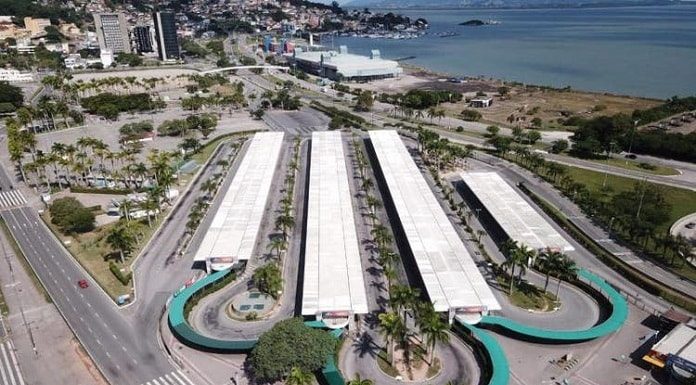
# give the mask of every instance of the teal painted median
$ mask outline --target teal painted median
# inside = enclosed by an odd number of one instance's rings
[[[188,301],[198,292],[214,284],[231,273],[230,269],[213,273],[197,281],[174,296],[169,304],[168,321],[173,332],[183,343],[207,350],[211,350],[223,352],[248,353],[256,344],[258,339],[222,340],[201,335],[190,327],[185,316],[185,308]],[[321,371],[325,383],[329,385],[345,385],[344,380],[335,364],[333,355],[330,355]],[[308,321],[304,324],[313,328],[328,329],[322,321]],[[342,330],[333,330],[329,333],[337,339],[341,337]]]
[[[612,313],[605,321],[588,329],[582,330],[552,330],[533,327],[525,325],[507,318],[495,316],[484,316],[479,325],[486,327],[499,327],[505,329],[522,336],[532,338],[541,341],[567,343],[584,341],[598,338],[613,333],[621,328],[628,316],[628,305],[624,298],[614,288],[601,278],[593,274],[586,270],[578,270],[578,275],[590,282],[604,294],[612,305]]]
[[[508,361],[502,348],[496,340],[487,332],[475,326],[469,325],[463,322],[457,321],[459,325],[470,333],[473,337],[479,341],[485,350],[490,366],[490,376],[487,385],[508,385],[509,381],[509,374],[510,370]]]
[[[195,293],[206,288],[231,273],[230,269],[213,273],[197,281],[190,286],[186,288],[173,298],[170,304],[168,316],[170,326],[175,334],[187,344],[209,350],[216,350],[228,352],[243,352],[250,351],[256,343],[257,339],[239,340],[221,340],[201,335],[191,328],[186,319],[184,310],[187,303]]]

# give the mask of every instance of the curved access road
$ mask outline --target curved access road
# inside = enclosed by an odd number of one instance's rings
[[[186,306],[193,296],[227,277],[232,272],[228,269],[211,274],[199,280],[176,295],[171,301],[167,317],[173,333],[183,342],[198,349],[229,353],[248,353],[258,343],[258,338],[246,339],[237,339],[227,340],[209,337],[199,333],[190,326],[186,319]],[[345,381],[337,369],[332,354],[326,358],[326,362],[321,372],[325,383],[329,385],[344,385]],[[308,327],[327,329],[323,323],[315,321],[305,323]],[[331,335],[337,338],[341,337],[340,331],[331,331]]]
[[[612,305],[612,312],[606,320],[596,325],[586,329],[574,330],[559,330],[540,328],[529,326],[507,318],[498,316],[484,316],[479,325],[483,327],[492,328],[500,328],[511,332],[516,335],[541,342],[562,343],[573,343],[585,341],[605,336],[619,330],[624,323],[628,315],[628,305],[625,299],[612,287],[604,280],[586,270],[578,270],[578,276],[584,280],[604,294]]]

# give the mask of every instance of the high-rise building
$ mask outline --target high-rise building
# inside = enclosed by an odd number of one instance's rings
[[[125,16],[121,13],[96,13],[94,17],[97,36],[101,50],[110,50],[114,53],[131,53],[131,47]]]
[[[150,30],[150,26],[136,26],[133,31],[133,36],[136,47],[137,53],[146,53],[153,52],[153,47],[152,43]]]
[[[176,60],[180,58],[180,52],[177,35],[177,31],[175,18],[175,14],[171,12],[156,12],[153,16],[154,22],[156,41],[157,42],[159,58],[164,61]]]

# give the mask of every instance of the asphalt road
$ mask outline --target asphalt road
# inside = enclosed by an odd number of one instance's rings
[[[561,196],[553,187],[536,177],[528,171],[494,157],[483,154],[477,152],[475,156],[478,161],[470,162],[476,164],[483,160],[485,164],[479,167],[486,167],[501,174],[510,183],[515,184],[522,181],[533,191],[563,211],[567,216],[592,237],[611,249],[616,250],[622,248],[608,237],[604,235],[602,230],[592,223],[590,219],[581,214],[580,209],[573,203],[566,198]],[[584,267],[594,272],[634,299],[638,297],[641,302],[659,311],[668,309],[671,304],[660,298],[652,295],[632,283],[597,259],[597,257],[566,235],[566,237],[577,250],[568,254],[576,260],[580,267]],[[630,264],[634,265],[644,263],[637,267],[657,281],[672,287],[682,289],[688,292],[694,292],[694,285],[659,267],[643,261],[634,256],[635,260]],[[539,212],[548,222],[562,234],[566,234],[545,213]],[[630,258],[631,255],[618,254],[623,258]]]
[[[27,207],[12,208],[0,212],[17,242],[68,324],[110,383],[122,385],[154,384],[156,379],[160,385],[191,385],[187,377],[170,362],[161,347],[156,330],[168,298],[191,274],[191,261],[175,257],[177,243],[171,239],[182,239],[188,212],[198,194],[190,193],[183,196],[160,231],[146,248],[142,258],[137,261],[135,278],[137,295],[135,304],[121,311],[77,263],[43,223],[34,209]],[[195,192],[199,190],[201,184],[216,171],[216,167],[206,167],[190,189]],[[0,166],[0,183],[6,188],[9,178]],[[81,290],[76,284],[81,278],[90,281],[90,287]],[[213,160],[212,165],[226,153],[221,150]]]
[[[112,301],[80,267],[57,241],[33,209],[26,207],[3,211],[2,216],[26,257],[52,297],[54,303],[59,309],[73,331],[112,384],[139,384],[173,371],[173,367],[156,346],[151,345],[152,339],[141,337],[144,331],[135,329],[121,316]],[[81,279],[87,279],[90,283],[90,287],[83,289],[79,288],[76,282]]]

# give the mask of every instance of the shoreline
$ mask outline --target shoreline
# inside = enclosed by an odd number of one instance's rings
[[[639,96],[601,91],[585,90],[568,86],[569,88],[562,88],[551,86],[527,83],[484,75],[473,76],[469,75],[456,75],[449,73],[432,70],[426,67],[403,62],[399,62],[401,67],[404,69],[403,75],[409,75],[425,81],[441,81],[441,79],[460,78],[469,81],[495,82],[500,84],[500,86],[507,86],[511,87],[518,86],[533,87],[541,89],[547,89],[562,92],[573,92],[590,95],[605,96],[652,101],[664,102],[667,100],[653,97]]]

